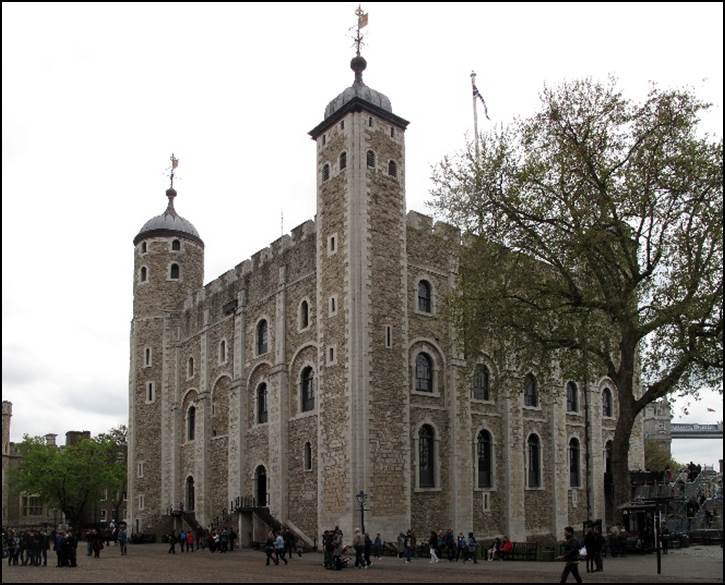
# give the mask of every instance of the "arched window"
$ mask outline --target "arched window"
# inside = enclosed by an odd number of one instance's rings
[[[146,282],[148,277],[148,272],[147,267],[143,266],[140,271],[140,281],[142,282]]]
[[[492,442],[490,433],[485,430],[481,430],[478,435],[477,446],[478,468],[478,476],[477,478],[478,488],[492,488]]]
[[[389,161],[388,168],[388,175],[392,177],[397,177],[397,164],[393,161]]]
[[[572,438],[569,443],[569,463],[570,483],[570,487],[575,488],[580,487],[580,467],[579,463],[580,459],[580,451],[579,442],[576,438]]]
[[[418,311],[426,313],[431,313],[432,309],[431,296],[432,289],[429,282],[425,280],[418,281]]]
[[[313,368],[308,366],[309,367],[304,368],[301,374],[300,392],[301,394],[301,408],[302,412],[312,411],[315,407],[315,401],[314,372]]]
[[[416,385],[415,387],[416,391],[425,392],[433,392],[433,371],[432,358],[427,354],[422,352],[417,355],[415,371]]]
[[[538,436],[534,434],[531,434],[528,439],[527,443],[528,447],[528,488],[536,488],[541,487],[541,462],[540,441]]]
[[[312,453],[311,446],[310,442],[306,442],[304,448],[304,470],[308,471],[312,469]]]
[[[268,330],[267,321],[263,319],[258,323],[257,328],[257,354],[260,355],[268,352]]]
[[[578,391],[577,386],[573,381],[569,381],[566,386],[567,412],[578,412]]]
[[[309,303],[304,299],[300,305],[299,318],[299,329],[306,329],[309,325]]]
[[[187,440],[191,441],[195,439],[195,414],[196,410],[195,406],[191,406],[187,412]]]
[[[472,393],[473,400],[490,400],[490,389],[489,385],[490,381],[489,372],[487,366],[481,364],[476,367],[474,374]]]
[[[346,152],[342,152],[339,157],[339,169],[342,170],[346,168]]]
[[[147,252],[147,244],[146,242],[142,242],[141,247],[141,252],[142,254],[146,254]]]
[[[370,168],[375,168],[375,154],[372,150],[368,150],[367,153],[367,167]]]
[[[268,422],[268,392],[266,383],[261,383],[257,388],[257,424],[263,424]]]
[[[189,511],[193,511],[195,508],[195,498],[194,481],[193,477],[189,476],[186,481],[186,509]]]
[[[256,495],[256,505],[266,507],[268,503],[267,488],[267,481],[266,470],[264,466],[260,464],[255,471]]]
[[[602,415],[605,417],[613,417],[613,399],[611,390],[607,387],[605,387],[602,393]]]
[[[330,167],[329,163],[326,163],[323,167],[322,174],[322,178],[323,182],[328,180],[330,177]]]
[[[187,377],[189,378],[193,377],[195,373],[194,370],[194,362],[193,357],[188,358],[187,373]]]
[[[524,405],[528,407],[538,407],[538,396],[537,383],[535,377],[530,373],[526,375],[524,382]]]
[[[435,488],[435,433],[433,429],[430,425],[424,425],[420,428],[418,437],[419,441],[419,487],[424,488]]]
[[[179,265],[175,263],[172,263],[170,267],[170,278],[173,279],[179,279],[180,272]]]
[[[219,358],[219,363],[225,363],[227,360],[227,347],[226,340],[222,340],[219,345],[219,353],[218,360]]]
[[[180,251],[181,249],[181,245],[180,240],[176,239],[175,238],[172,242],[172,246],[171,247],[172,251]]]

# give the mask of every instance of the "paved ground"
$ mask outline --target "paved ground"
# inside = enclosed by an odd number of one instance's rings
[[[561,562],[480,562],[476,565],[442,562],[431,566],[427,559],[416,559],[408,566],[397,559],[385,557],[366,570],[348,569],[341,571],[327,571],[321,565],[321,555],[311,553],[300,559],[296,557],[287,565],[265,567],[264,553],[248,551],[212,555],[207,551],[168,555],[166,545],[150,545],[129,545],[129,555],[121,558],[117,546],[103,549],[100,560],[81,555],[78,568],[34,567],[8,567],[5,559],[2,566],[2,582],[196,582],[433,582],[558,582],[562,568]],[[678,549],[663,557],[661,577],[656,575],[656,557],[652,555],[605,559],[605,572],[585,574],[585,563],[579,563],[584,582],[598,583],[613,582],[723,582],[723,549],[718,546],[695,546],[687,549]]]

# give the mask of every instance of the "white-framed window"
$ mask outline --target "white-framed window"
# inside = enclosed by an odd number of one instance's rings
[[[143,494],[139,494],[137,498],[137,503],[138,501],[137,509],[142,512],[145,508],[145,499]]]
[[[148,251],[147,242],[145,242],[145,241],[141,243],[141,254],[145,255]]]
[[[138,461],[137,464],[137,478],[143,478],[144,476],[144,462],[142,461]]]
[[[151,359],[152,361],[152,355],[151,348],[146,347],[144,350],[144,367],[150,367],[152,364]]]
[[[155,383],[152,381],[146,381],[146,403],[153,403],[155,400]]]
[[[347,165],[347,153],[344,151],[340,154],[339,159],[339,163],[338,167],[340,171],[346,169]]]
[[[337,365],[337,358],[336,345],[328,345],[326,354],[327,356],[327,366]]]
[[[195,422],[196,408],[194,405],[190,405],[187,411],[186,418],[186,437],[187,441],[193,441],[195,438]]]
[[[42,515],[42,502],[39,495],[29,494],[25,494],[21,496],[21,507],[23,516],[38,516]]]
[[[495,486],[494,475],[494,444],[492,435],[487,429],[482,428],[479,432],[476,438],[476,458],[475,462],[476,474],[476,487],[479,489],[491,489]]]
[[[337,299],[337,295],[331,295],[328,301],[329,317],[332,317],[337,315],[338,307]]]
[[[103,523],[104,522],[106,521],[107,513],[106,509],[101,509],[100,512],[100,519]]]
[[[385,345],[386,349],[391,349],[392,347],[392,326],[387,325],[389,326],[385,326]]]
[[[180,268],[179,264],[174,262],[169,265],[169,275],[168,280],[179,280],[180,278]]]

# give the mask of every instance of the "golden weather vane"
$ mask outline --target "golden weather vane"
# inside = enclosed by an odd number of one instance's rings
[[[355,12],[357,19],[356,35],[354,39],[356,47],[356,52],[357,56],[360,56],[360,48],[363,44],[363,37],[360,32],[361,29],[368,25],[368,13],[363,12],[360,4]]]

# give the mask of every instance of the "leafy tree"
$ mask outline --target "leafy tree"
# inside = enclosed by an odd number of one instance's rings
[[[434,169],[433,203],[438,213],[470,234],[462,251],[460,286],[450,300],[450,310],[469,353],[496,342],[499,356],[509,364],[557,364],[561,375],[607,375],[616,387],[618,417],[612,452],[615,506],[629,500],[628,460],[629,442],[636,416],[652,401],[672,393],[693,394],[706,387],[722,392],[723,353],[722,306],[723,201],[722,142],[698,132],[698,117],[708,106],[687,90],[662,91],[654,86],[642,104],[623,98],[612,81],[602,85],[585,79],[543,91],[538,113],[480,137],[478,157],[471,146],[464,153],[445,159]]]
[[[122,424],[117,427],[110,429],[108,433],[102,433],[98,435],[98,440],[109,441],[115,446],[114,451],[112,456],[115,463],[120,464],[122,468],[118,473],[114,473],[112,480],[112,484],[108,488],[108,493],[113,497],[113,507],[114,511],[113,516],[116,520],[121,520],[120,509],[126,495],[127,485],[128,431],[127,426]]]
[[[60,448],[46,444],[41,437],[30,437],[26,435],[23,441],[18,447],[22,460],[11,476],[15,487],[22,491],[39,495],[43,501],[60,509],[73,529],[78,530],[84,513],[92,503],[98,500],[106,489],[111,490],[120,484],[125,474],[125,462],[119,462],[117,444],[108,435],[90,439],[82,439],[78,443]]]
[[[645,441],[645,466],[648,471],[663,471],[669,467],[674,473],[683,466],[670,456],[666,448],[658,442],[647,438]]]

